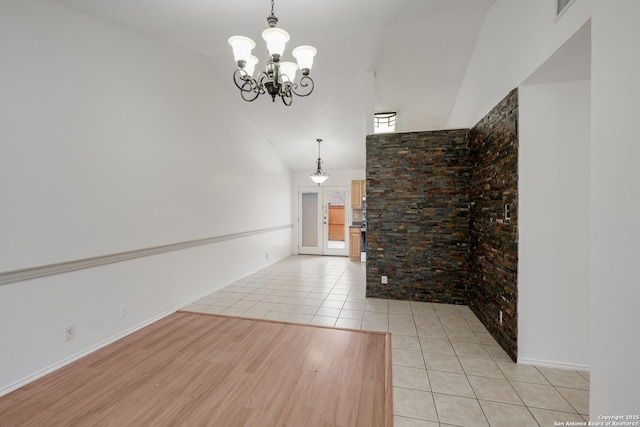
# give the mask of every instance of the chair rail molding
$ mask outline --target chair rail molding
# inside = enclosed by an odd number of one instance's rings
[[[293,228],[293,224],[283,225],[205,238],[146,248],[106,255],[75,260],[3,272],[0,272],[0,285],[4,285],[44,277],[121,262],[144,257],[201,246],[267,233]]]

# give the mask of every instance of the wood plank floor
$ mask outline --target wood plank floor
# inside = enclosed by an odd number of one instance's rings
[[[178,312],[30,384],[0,398],[0,426],[225,426],[392,426],[390,334],[336,329],[184,312]]]

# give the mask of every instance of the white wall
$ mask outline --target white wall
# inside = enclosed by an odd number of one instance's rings
[[[518,361],[530,364],[589,369],[590,331],[589,327],[590,307],[590,80],[581,81],[528,85],[519,87],[519,176],[518,259]]]
[[[592,0],[576,0],[556,23],[555,18],[556,0],[498,0],[487,14],[477,43],[469,64],[455,104],[448,122],[447,128],[468,128],[473,126],[512,90],[521,84],[579,29],[587,22],[590,16]]]
[[[227,241],[213,245],[202,246],[39,279],[0,286],[0,338],[3,350],[0,354],[0,396],[9,392],[69,362],[149,323],[232,282],[291,254],[291,228],[277,232]],[[63,328],[71,323],[76,325],[76,339],[66,342],[62,340]],[[127,304],[128,315],[122,319],[119,315],[119,306]],[[265,253],[269,253],[269,259],[265,260]]]
[[[638,415],[640,408],[638,389],[640,382],[640,337],[640,282],[638,278],[640,230],[638,215],[640,211],[640,144],[638,136],[638,123],[640,116],[640,87],[637,82],[640,71],[640,56],[637,51],[640,44],[640,29],[638,22],[640,3],[636,0],[595,0],[592,23],[592,99],[591,208],[592,216],[591,273],[592,329],[591,350],[591,417],[594,421],[598,415]]]
[[[297,253],[298,243],[298,221],[299,213],[298,192],[300,187],[309,187],[318,186],[308,176],[316,169],[310,168],[310,171],[296,171],[293,173],[292,186],[292,216],[294,219],[294,227],[292,235],[292,247],[295,253]],[[343,186],[347,188],[347,200],[350,201],[351,183],[352,180],[366,180],[366,171],[362,169],[334,170],[328,169],[323,165],[323,170],[327,171],[332,176],[321,186]],[[351,215],[351,210],[349,205],[347,209],[348,214]],[[347,221],[352,220],[348,217]]]
[[[198,239],[292,224],[292,195],[291,172],[271,145],[244,116],[237,97],[210,70],[202,58],[48,0],[3,0],[0,4],[0,196],[0,273],[8,271]],[[0,354],[0,395],[45,370],[170,311],[234,279],[257,270],[291,253],[291,228],[244,238],[0,287],[0,341],[4,350]],[[62,327],[75,322],[78,338],[63,344]],[[119,304],[128,304],[129,316],[119,319]]]

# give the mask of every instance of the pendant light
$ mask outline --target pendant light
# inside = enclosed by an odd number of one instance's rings
[[[309,176],[311,180],[318,184],[318,186],[326,181],[330,176],[329,174],[322,170],[322,162],[320,152],[320,144],[322,141],[322,139],[317,139],[318,145],[318,150],[317,167],[316,171]]]

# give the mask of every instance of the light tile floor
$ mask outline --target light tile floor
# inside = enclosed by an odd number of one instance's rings
[[[589,403],[589,373],[514,364],[467,306],[365,298],[365,264],[338,257],[300,256],[291,257],[236,282],[184,308],[192,311],[338,327],[392,332],[392,343],[394,426],[399,427],[450,427],[554,426],[554,422],[588,421]]]

